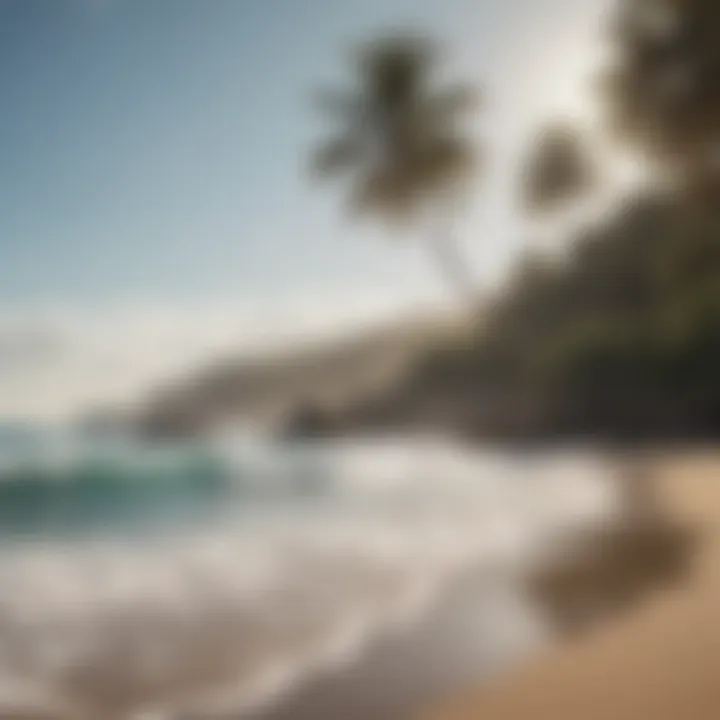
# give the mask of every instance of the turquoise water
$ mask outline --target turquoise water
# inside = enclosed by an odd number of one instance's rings
[[[221,447],[187,443],[157,445],[117,438],[87,438],[79,434],[25,430],[21,433],[0,432],[0,538],[33,539],[101,534],[172,531],[218,520],[232,510],[235,515],[259,513],[277,503],[296,503],[304,497],[318,497],[323,473],[311,464],[295,462],[292,483],[278,483],[279,477],[267,478],[270,469],[253,462],[252,454],[232,453]]]
[[[228,470],[202,456],[190,455],[162,468],[125,463],[109,458],[82,458],[58,468],[38,467],[28,463],[0,473],[0,534],[16,536],[66,534],[117,529],[132,526],[156,526],[164,523],[190,519],[217,509],[231,491]]]
[[[124,439],[26,431],[0,434],[0,711],[40,704],[58,717],[214,717],[213,712],[239,712],[266,701],[309,674],[360,651],[371,635],[394,624],[412,622],[444,587],[468,567],[501,567],[510,572],[577,525],[601,521],[612,509],[604,469],[590,456],[520,458],[425,438],[300,445],[238,435],[204,445],[153,445]]]

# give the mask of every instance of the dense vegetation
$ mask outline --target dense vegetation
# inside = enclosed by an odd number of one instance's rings
[[[433,425],[488,436],[698,436],[720,434],[720,41],[720,4],[715,0],[617,0],[612,5],[607,64],[597,70],[606,141],[639,159],[648,172],[629,197],[572,241],[563,257],[526,256],[493,305],[474,313],[477,291],[449,228],[457,202],[478,168],[478,151],[463,123],[478,93],[463,85],[437,85],[439,58],[433,44],[401,37],[371,43],[359,54],[352,87],[323,95],[323,106],[339,123],[339,129],[313,158],[321,174],[344,172],[353,207],[396,225],[409,224],[430,241],[440,265],[467,305],[464,317],[482,317],[482,327],[472,327],[450,346],[444,334],[436,349],[422,355],[411,373],[382,397],[374,397],[330,413],[304,379],[300,384],[307,399],[289,425],[300,433],[392,424]],[[522,170],[521,202],[530,219],[556,214],[592,194],[604,173],[582,129],[552,120],[538,135]],[[200,385],[202,402],[214,396],[235,405],[247,395],[233,372],[223,382]],[[196,418],[200,404],[191,392],[187,415]],[[278,388],[277,376],[271,372],[264,386]],[[172,422],[182,413],[171,407]]]
[[[497,300],[483,329],[460,347],[437,350],[424,360],[409,385],[418,394],[428,387],[474,400],[476,408],[472,420],[478,433],[562,433],[630,436],[720,433],[720,208],[706,201],[703,205],[673,196],[643,196],[627,202],[611,220],[579,237],[563,260],[526,259],[512,283]]]
[[[396,408],[405,408],[406,420],[423,412],[482,435],[499,435],[686,436],[713,435],[720,432],[720,31],[720,4],[715,0],[619,0],[614,4],[606,67],[597,69],[607,136],[641,159],[648,171],[645,180],[601,222],[588,227],[561,258],[525,257],[508,285],[485,313],[482,327],[454,347],[437,349],[424,359],[393,402]],[[573,129],[558,124],[541,135],[524,171],[523,201],[529,212],[554,210],[592,189],[593,172]]]

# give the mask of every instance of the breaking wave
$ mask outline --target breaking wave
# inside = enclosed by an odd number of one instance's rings
[[[527,562],[573,526],[601,520],[613,508],[605,470],[595,457],[583,454],[525,458],[424,440],[393,440],[294,445],[259,439],[236,438],[210,447],[155,448],[126,442],[110,444],[61,443],[51,450],[1,454],[0,505],[0,709],[13,703],[42,702],[58,717],[159,717],[256,707],[317,668],[352,657],[372,635],[396,623],[411,623],[450,579],[469,566],[512,568]]]

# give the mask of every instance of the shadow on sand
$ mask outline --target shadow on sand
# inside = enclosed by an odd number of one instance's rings
[[[671,518],[659,500],[659,489],[650,469],[640,464],[622,469],[618,477],[623,508],[616,520],[601,531],[580,542],[579,546],[549,565],[538,569],[527,578],[531,598],[537,602],[559,632],[570,633],[583,630],[618,613],[628,610],[652,592],[681,583],[690,576],[701,539],[696,531],[683,526]]]

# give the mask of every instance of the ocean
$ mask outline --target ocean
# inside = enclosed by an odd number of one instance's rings
[[[411,437],[295,443],[239,432],[206,443],[152,444],[132,439],[28,428],[0,429],[0,716],[81,718],[156,719],[250,717],[316,676],[353,663],[376,637],[415,626],[450,585],[470,570],[489,578],[511,578],[561,545],[578,528],[604,522],[615,506],[606,466],[591,452],[516,453],[462,445],[437,438]],[[530,621],[522,631],[529,646],[540,629]]]

